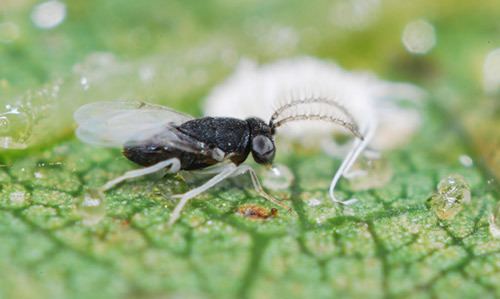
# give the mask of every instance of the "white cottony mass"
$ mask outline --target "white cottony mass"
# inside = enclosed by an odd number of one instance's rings
[[[364,138],[354,138],[351,148],[344,156],[344,161],[335,175],[330,186],[330,197],[337,202],[333,192],[340,177],[347,174],[350,168],[364,149],[368,146],[380,150],[395,148],[407,142],[420,125],[420,116],[417,110],[408,105],[404,108],[400,106],[402,101],[416,102],[425,96],[425,92],[416,86],[405,83],[397,83],[385,81],[368,72],[351,72],[343,69],[334,63],[309,57],[300,57],[296,58],[280,60],[271,64],[259,66],[253,61],[242,61],[234,74],[213,89],[206,100],[204,110],[206,116],[228,116],[242,118],[255,116],[264,119],[269,119],[275,108],[283,105],[283,103],[304,99],[317,98],[325,99],[342,108],[355,123],[356,127]],[[326,139],[331,140],[333,132],[348,133],[345,127],[320,121],[296,121],[279,128],[278,137],[299,141],[305,145],[316,145]],[[302,112],[313,115],[318,108],[311,104],[301,106]]]

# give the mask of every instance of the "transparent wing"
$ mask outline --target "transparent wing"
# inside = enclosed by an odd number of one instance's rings
[[[78,126],[76,133],[79,139],[87,143],[101,146],[114,147],[121,147],[127,142],[145,140],[160,133],[168,127],[179,125],[194,118],[188,115],[183,114],[162,106],[149,104],[137,101],[109,101],[105,102],[97,102],[88,104],[81,107],[73,114]],[[176,135],[172,133],[172,138]]]
[[[218,161],[222,161],[226,154],[218,148],[212,148],[201,142],[178,130],[176,126],[193,119],[191,116],[177,112],[166,107],[135,101],[110,101],[108,102],[97,102],[88,104],[81,107],[73,114],[78,126],[76,134],[79,139],[90,144],[109,147],[117,147],[151,144],[173,148],[183,151],[209,156]]]

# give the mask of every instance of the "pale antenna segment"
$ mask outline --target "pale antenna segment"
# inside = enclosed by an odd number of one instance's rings
[[[274,129],[279,127],[289,122],[304,120],[317,120],[330,122],[341,126],[345,128],[362,141],[364,138],[359,129],[358,125],[349,111],[340,103],[334,99],[323,96],[308,95],[310,96],[295,97],[294,96],[279,104],[272,115],[269,124]]]

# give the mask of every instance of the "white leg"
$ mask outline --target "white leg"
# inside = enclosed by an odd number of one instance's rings
[[[252,182],[253,185],[257,193],[262,197],[283,208],[289,211],[290,213],[291,209],[291,208],[282,203],[281,202],[265,192],[262,186],[259,181],[258,177],[256,173],[250,166],[246,165],[240,165],[238,168],[237,172],[234,173],[233,176],[239,175],[248,172],[251,178]]]
[[[248,172],[251,177],[253,185],[258,194],[264,198],[272,202],[277,205],[282,207],[291,212],[291,209],[265,192],[261,185],[255,172],[251,167],[247,165],[243,165],[237,166],[232,163],[224,166],[220,168],[220,172],[202,185],[183,194],[179,195],[175,195],[174,197],[180,197],[181,199],[175,208],[169,220],[168,225],[170,226],[175,223],[178,219],[183,208],[189,200],[206,191],[220,182],[229,177],[233,176],[237,176]]]
[[[355,203],[358,200],[354,199],[345,201],[337,200],[334,194],[335,187],[342,176],[349,176],[348,172],[360,154],[366,147],[372,139],[375,132],[376,127],[376,123],[374,123],[369,126],[368,132],[365,136],[364,140],[357,139],[354,143],[353,148],[349,152],[343,161],[341,165],[335,174],[332,180],[329,190],[329,195],[331,199],[334,203],[338,203],[348,205]]]
[[[157,172],[170,166],[169,172],[174,173],[180,171],[180,161],[176,158],[172,158],[155,164],[151,166],[145,168],[134,170],[129,171],[124,174],[123,175],[112,180],[107,182],[104,186],[103,185],[99,191],[104,192],[112,188],[118,184],[126,180],[143,176]]]
[[[171,215],[168,224],[170,226],[175,223],[180,216],[180,214],[183,208],[189,200],[204,192],[217,184],[233,174],[238,168],[235,164],[231,163],[222,168],[220,172],[202,185],[187,192],[179,195],[175,195],[174,197],[179,197],[181,198]]]

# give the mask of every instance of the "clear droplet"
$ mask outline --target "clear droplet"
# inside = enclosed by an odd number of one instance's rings
[[[427,21],[423,20],[417,20],[407,24],[404,29],[402,37],[402,41],[405,47],[410,53],[415,54],[425,54],[431,50],[435,46],[436,42],[436,36],[434,28],[432,24]]]
[[[284,165],[280,164],[274,164],[269,170],[264,173],[262,182],[265,187],[272,190],[281,190],[288,189],[294,180],[294,176],[290,169]]]
[[[315,207],[321,205],[322,201],[316,198],[312,198],[306,201],[308,206],[313,207]]]
[[[87,77],[81,77],[80,80],[80,84],[83,90],[85,91],[89,89],[90,85],[89,86],[89,81]]]
[[[500,91],[500,47],[489,52],[484,62],[483,69],[483,83],[485,91],[489,93],[494,93]]]
[[[465,167],[469,167],[473,166],[473,161],[471,157],[467,155],[461,155],[459,158],[459,162]]]
[[[59,25],[65,19],[66,13],[66,5],[59,1],[55,0],[51,0],[42,3],[35,6],[31,15],[31,19],[36,26],[43,29],[50,29],[55,27]]]
[[[469,203],[471,199],[470,188],[465,180],[461,175],[453,174],[441,180],[437,187],[437,191],[429,200],[430,205],[438,217],[439,218],[444,220],[453,218],[463,209],[463,205]]]
[[[86,193],[83,198],[78,207],[80,216],[81,214],[83,224],[87,226],[92,226],[98,223],[104,218],[105,214],[105,207],[103,203],[103,196],[100,192],[92,190]]]
[[[0,148],[11,149],[23,149],[27,147],[26,142],[27,139],[31,134],[33,122],[29,107],[25,106],[19,106],[5,105],[6,111],[1,113],[0,114]]]
[[[496,239],[500,239],[500,203],[497,203],[492,214],[490,216],[488,220],[489,224],[489,230],[492,237]]]
[[[382,187],[392,180],[393,170],[388,161],[378,153],[376,154],[364,155],[363,157],[359,158],[345,177],[348,179],[350,185],[350,189],[357,191],[365,190]]]

